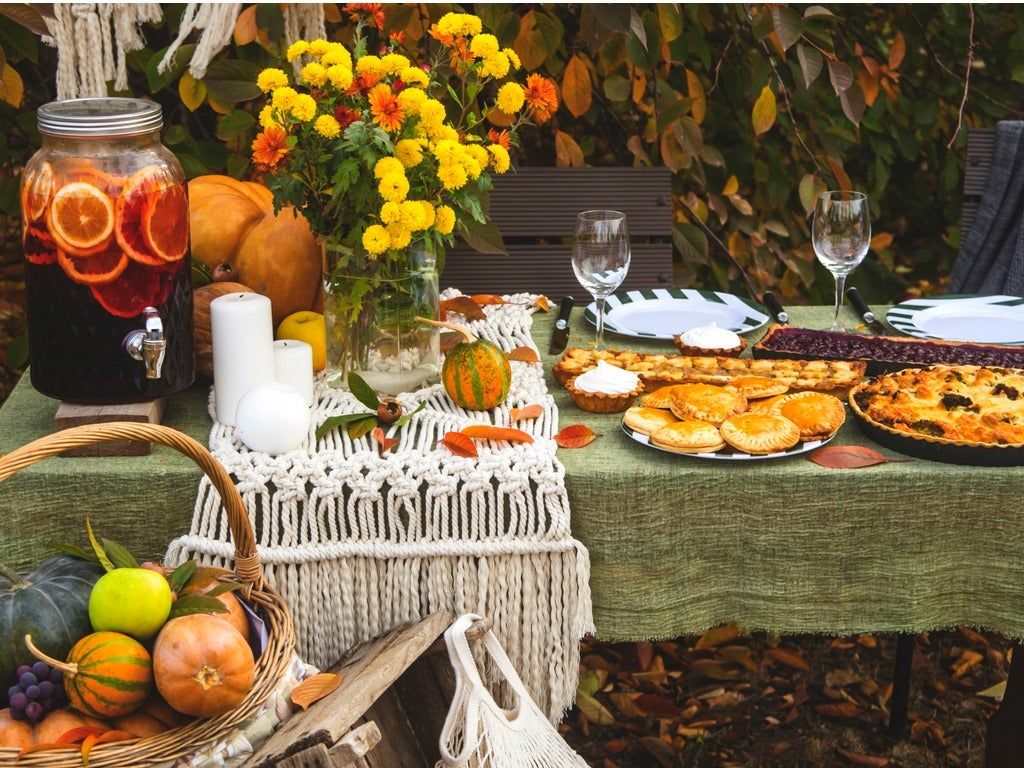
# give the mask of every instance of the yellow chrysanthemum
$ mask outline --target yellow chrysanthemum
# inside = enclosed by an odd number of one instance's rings
[[[374,167],[374,175],[378,180],[390,174],[395,173],[404,175],[404,166],[400,160],[394,157],[387,156],[382,158],[377,161]]]
[[[309,122],[316,114],[317,104],[314,98],[307,94],[300,94],[296,96],[295,101],[290,111],[292,116],[297,120],[304,122]]]
[[[481,75],[485,77],[502,78],[508,74],[510,67],[510,63],[508,57],[500,51],[484,58],[481,70]]]
[[[482,29],[482,23],[479,17],[470,14],[446,13],[437,23],[438,30],[445,35],[460,36],[478,35]]]
[[[439,125],[443,122],[446,116],[444,104],[437,100],[432,98],[428,98],[420,105],[419,114],[422,122],[428,126]]]
[[[373,255],[379,255],[387,251],[391,246],[391,238],[386,228],[377,224],[368,227],[364,232],[362,239],[362,243],[367,252]]]
[[[426,135],[435,142],[445,140],[458,141],[459,137],[458,132],[452,127],[444,123],[439,123],[426,126]]]
[[[299,40],[288,47],[286,57],[289,62],[292,62],[307,52],[309,48],[309,44],[307,41]]]
[[[423,201],[418,201],[423,211],[424,221],[423,229],[426,229],[434,225],[435,213],[433,205],[427,201]]]
[[[422,160],[423,156],[419,141],[412,139],[402,139],[395,144],[395,155],[401,162],[405,168],[410,168],[419,164]]]
[[[443,139],[435,142],[431,148],[431,152],[437,159],[440,164],[450,164],[458,161],[461,154],[461,148],[456,141],[449,139]]]
[[[268,128],[272,126],[279,126],[279,124],[275,118],[275,109],[269,104],[262,108],[258,116],[258,121],[262,128]]]
[[[315,87],[321,87],[327,80],[327,70],[323,65],[317,62],[310,62],[300,69],[300,77],[306,83]]]
[[[405,203],[391,202],[385,202],[381,208],[380,213],[380,218],[383,223],[388,224],[402,221],[402,207]]]
[[[395,53],[389,53],[380,58],[383,73],[389,75],[398,75],[404,70],[410,67],[410,61],[406,56]]]
[[[379,192],[384,200],[392,202],[402,202],[406,197],[409,190],[409,182],[403,173],[388,173],[380,179],[378,187]]]
[[[268,68],[261,71],[257,78],[257,85],[263,93],[267,93],[277,88],[283,87],[288,85],[288,77],[282,70],[275,68]]]
[[[502,85],[498,92],[496,102],[499,110],[507,115],[514,115],[522,108],[525,98],[525,94],[523,88],[516,83],[509,82]]]
[[[429,86],[429,78],[426,72],[417,67],[411,66],[403,69],[399,74],[400,79],[408,86],[423,88]]]
[[[405,114],[412,116],[419,115],[422,104],[427,100],[427,96],[423,91],[416,88],[406,88],[399,93],[397,97],[399,106]]]
[[[486,58],[500,51],[500,46],[496,37],[491,34],[484,33],[475,35],[472,39],[470,46],[470,50],[475,57],[482,59]]]
[[[396,249],[406,248],[411,240],[411,235],[410,231],[399,223],[387,224],[387,233],[390,239],[391,248]]]
[[[330,43],[323,38],[310,41],[308,47],[307,52],[313,56],[320,57],[329,50]]]
[[[349,67],[343,64],[336,64],[327,68],[327,77],[333,87],[339,90],[347,90],[352,83],[353,79],[353,72]]]
[[[275,89],[272,96],[272,104],[274,108],[280,111],[288,111],[295,103],[298,93],[291,87],[286,86]]]
[[[481,170],[486,169],[490,162],[490,156],[485,148],[478,144],[469,144],[464,147],[466,153],[478,164]]]
[[[510,168],[510,159],[508,151],[504,147],[499,144],[490,144],[487,149],[493,159],[492,165],[495,171],[499,173],[504,173]]]
[[[446,163],[438,165],[437,176],[446,190],[454,190],[462,188],[470,178],[465,167],[459,163]]]
[[[521,61],[515,50],[511,48],[504,48],[502,51],[508,59],[512,68],[516,70],[522,67]]]
[[[365,55],[357,60],[355,69],[357,74],[362,75],[372,75],[379,78],[384,74],[380,57],[372,55]]]
[[[440,234],[449,234],[453,231],[456,219],[454,210],[450,207],[446,205],[440,205],[435,210],[435,215],[434,226]]]
[[[420,231],[426,228],[426,218],[420,201],[414,201],[406,200],[401,203],[401,219],[402,225],[412,232]]]
[[[340,133],[340,124],[332,115],[321,115],[314,123],[314,127],[315,131],[326,138],[336,138]]]
[[[339,65],[352,69],[352,60],[351,55],[342,43],[330,42],[325,52],[320,59],[321,63],[327,67]]]

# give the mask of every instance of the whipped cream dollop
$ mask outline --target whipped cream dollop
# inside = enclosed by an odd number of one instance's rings
[[[639,383],[639,376],[634,373],[612,365],[600,359],[596,367],[576,377],[573,383],[574,388],[584,392],[616,395],[629,393],[636,389]]]
[[[741,342],[739,335],[732,331],[718,326],[714,321],[706,325],[692,328],[681,334],[681,342],[685,345],[706,349],[732,349],[739,346]]]

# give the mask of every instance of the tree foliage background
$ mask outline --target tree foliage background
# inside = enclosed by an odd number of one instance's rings
[[[908,293],[938,291],[955,257],[961,234],[958,227],[965,129],[1020,115],[1024,74],[1024,8],[1010,5],[895,5],[667,4],[653,5],[525,4],[399,4],[383,6],[384,33],[401,32],[410,53],[425,52],[431,41],[425,31],[442,13],[460,8],[478,13],[503,44],[516,48],[526,69],[550,75],[560,85],[562,105],[553,120],[528,134],[516,158],[520,165],[665,165],[674,172],[676,282],[746,292],[773,288],[787,301],[830,302],[831,282],[812,257],[807,213],[820,189],[851,186],[870,194],[874,224],[873,253],[854,278],[872,301],[895,300]],[[162,26],[144,30],[150,46],[130,56],[132,94],[155,97],[165,109],[164,142],[178,154],[189,176],[214,172],[249,177],[248,147],[257,130],[257,70],[283,62],[282,17],[277,4],[250,5],[241,12],[233,41],[198,82],[186,70],[189,44],[166,75],[155,68],[176,30],[184,5],[166,4]],[[34,109],[54,97],[56,55],[29,30],[6,19],[0,26],[0,164],[0,210],[16,219],[20,164],[38,147]],[[346,42],[353,27],[345,6],[326,4],[329,36]]]

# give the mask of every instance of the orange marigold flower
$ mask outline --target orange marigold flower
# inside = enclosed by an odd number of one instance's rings
[[[405,116],[390,86],[386,84],[379,84],[372,88],[368,95],[371,113],[373,117],[373,122],[385,130],[391,132],[397,131],[401,126]]]
[[[527,77],[525,91],[525,102],[534,120],[538,123],[547,122],[557,110],[559,103],[557,88],[553,81],[540,75],[532,74]]]
[[[508,130],[503,130],[499,131],[493,128],[488,130],[488,138],[491,143],[497,144],[508,150],[510,147],[510,135]]]
[[[403,31],[394,31],[389,33],[389,39],[395,43],[400,44],[405,42],[406,38],[406,33]]]
[[[351,21],[358,22],[364,13],[379,31],[384,29],[384,11],[381,3],[348,3],[342,8],[343,12],[349,13]]]
[[[354,77],[352,83],[345,93],[348,96],[360,94],[364,95],[368,93],[372,87],[379,83],[380,77],[374,73],[366,72],[364,74]]]
[[[255,166],[262,172],[273,172],[290,152],[287,142],[288,134],[283,128],[277,125],[271,125],[258,134],[252,143],[252,159]]]
[[[337,106],[334,111],[334,117],[338,122],[342,131],[354,122],[362,118],[359,112],[346,106]]]

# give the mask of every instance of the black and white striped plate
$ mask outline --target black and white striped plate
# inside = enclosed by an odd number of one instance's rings
[[[767,324],[769,317],[760,305],[732,294],[705,290],[670,288],[654,288],[613,293],[606,299],[605,318],[605,331],[632,337],[670,340],[685,330],[715,322],[718,326],[739,333],[747,333]],[[596,304],[592,302],[586,307],[584,316],[588,322],[596,327]]]
[[[891,308],[886,315],[887,322],[898,331],[917,338],[1008,345],[1024,345],[1024,298],[998,295],[947,295],[906,301]]]
[[[633,440],[650,448],[672,454],[702,459],[725,461],[745,461],[779,459],[808,453],[828,443],[834,438],[834,434],[822,440],[800,442],[792,448],[784,451],[768,454],[751,454],[739,451],[729,446],[716,452],[696,453],[690,453],[673,450],[654,445],[647,434],[635,430],[627,426],[623,420],[621,427],[624,433]]]

